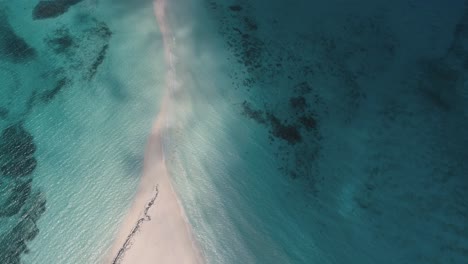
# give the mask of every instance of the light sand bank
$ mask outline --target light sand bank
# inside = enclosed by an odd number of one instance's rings
[[[162,102],[160,112],[154,125],[148,143],[145,155],[144,170],[137,195],[124,221],[109,253],[104,259],[105,263],[141,264],[152,263],[204,263],[203,259],[193,240],[184,212],[172,187],[170,178],[165,163],[162,141],[162,135],[166,127],[167,119],[169,115],[170,93],[175,82],[175,73],[172,49],[173,39],[165,18],[166,0],[156,0],[153,5],[164,43],[165,58],[168,70],[166,78],[165,91],[166,95]]]

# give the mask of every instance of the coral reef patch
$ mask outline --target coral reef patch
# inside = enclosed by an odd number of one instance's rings
[[[0,57],[14,63],[23,63],[35,58],[37,54],[36,50],[26,42],[26,40],[17,34],[9,22],[4,12],[0,10]]]
[[[32,14],[33,19],[36,20],[55,18],[64,14],[69,10],[69,8],[81,2],[83,0],[41,0],[34,8]]]

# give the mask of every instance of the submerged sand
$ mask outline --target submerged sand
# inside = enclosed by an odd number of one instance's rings
[[[165,86],[167,95],[163,99],[160,111],[152,130],[146,150],[144,170],[138,192],[114,242],[109,255],[105,257],[105,263],[137,263],[141,264],[150,263],[200,263],[204,262],[191,234],[191,230],[180,202],[172,186],[170,176],[166,167],[164,154],[163,135],[169,114],[170,92],[175,81],[175,73],[172,49],[173,39],[165,18],[166,0],[155,0],[154,9],[163,38],[166,63],[168,67]]]

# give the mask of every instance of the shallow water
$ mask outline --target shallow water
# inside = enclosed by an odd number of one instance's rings
[[[5,113],[1,120],[2,131],[13,125],[30,137],[18,133],[16,138],[2,138],[2,143],[32,139],[21,144],[35,146],[32,150],[24,149],[20,157],[33,155],[37,165],[30,171],[7,176],[2,170],[2,206],[7,205],[13,190],[22,194],[19,204],[15,204],[16,211],[3,216],[0,223],[2,244],[1,263],[19,263],[20,254],[22,263],[96,263],[103,257],[136,190],[142,165],[144,148],[154,118],[158,110],[159,86],[163,84],[164,64],[159,41],[159,34],[153,13],[151,1],[140,1],[140,6],[122,1],[84,1],[72,6],[63,14],[56,17],[44,19],[33,19],[32,13],[37,1],[17,1],[1,3],[3,47],[18,46],[20,40],[29,47],[22,52],[1,53],[0,66],[2,88],[1,106]],[[3,164],[13,155],[12,147],[5,147],[2,154]],[[9,37],[4,32],[16,37]]]
[[[177,78],[165,140],[167,165],[199,245],[208,263],[464,263],[468,257],[468,198],[464,190],[468,187],[468,121],[468,93],[466,79],[468,9],[462,0],[450,1],[354,1],[333,0],[321,3],[308,1],[258,1],[170,0],[168,17],[174,34]],[[3,131],[0,146],[2,167],[0,205],[0,260],[4,263],[43,263],[98,263],[109,247],[137,187],[146,140],[158,108],[165,72],[162,45],[151,1],[84,1],[69,1],[62,14],[43,14],[51,17],[32,16],[38,1],[0,2],[0,127]]]

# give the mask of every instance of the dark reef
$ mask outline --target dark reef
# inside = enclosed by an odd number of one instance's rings
[[[15,217],[16,223],[10,221],[8,225],[2,227],[4,232],[0,234],[0,258],[4,264],[18,264],[22,263],[20,258],[22,254],[28,252],[27,242],[33,240],[39,233],[36,223],[41,216],[46,210],[45,206],[46,202],[45,198],[41,192],[33,189],[32,182],[32,174],[37,164],[35,157],[36,147],[33,136],[26,130],[20,122],[9,126],[3,130],[0,136],[0,189],[4,197],[0,206],[0,217],[3,218]]]
[[[251,18],[247,16],[246,15],[243,19],[245,27],[248,29],[246,30],[252,31],[256,31],[258,28],[257,23]]]
[[[46,19],[53,18],[57,17],[67,12],[69,8],[81,2],[83,0],[42,0],[37,4],[33,10],[32,16],[34,20]]]
[[[293,125],[282,122],[274,115],[272,113],[268,113],[267,115],[268,119],[270,122],[271,131],[272,135],[278,138],[280,138],[288,142],[288,143],[293,145],[301,142],[302,141],[302,137],[297,127]]]
[[[258,98],[264,96],[263,101],[268,103],[253,103],[245,101],[240,104],[240,114],[264,127],[268,132],[268,138],[275,143],[276,149],[275,155],[279,162],[278,170],[288,178],[295,180],[307,188],[313,189],[319,177],[312,172],[315,168],[315,161],[319,155],[321,135],[318,124],[322,114],[326,114],[326,108],[318,90],[314,91],[312,84],[318,67],[303,54],[304,48],[308,46],[317,47],[318,40],[310,45],[300,41],[289,48],[279,39],[269,38],[261,33],[265,24],[260,24],[256,17],[251,13],[252,7],[249,1],[238,1],[233,5],[226,5],[224,9],[219,2],[209,1],[208,6],[216,15],[220,23],[219,32],[225,39],[228,49],[236,62],[242,65],[242,69],[229,73],[235,89],[243,89],[250,93],[251,98]],[[282,94],[281,98],[269,95],[270,91]],[[275,18],[269,25],[275,25],[279,23]]]
[[[31,174],[34,170],[37,164],[36,160],[33,156],[36,150],[36,146],[34,143],[32,135],[25,130],[21,124],[16,124],[10,126],[3,131],[0,137],[0,172],[6,176],[26,176]]]
[[[299,120],[302,125],[307,129],[305,130],[309,130],[309,131],[317,128],[317,122],[315,118],[311,114],[309,115],[305,115],[300,117]]]
[[[59,81],[55,87],[48,92],[39,92],[38,94],[41,100],[46,102],[52,100],[55,96],[75,79],[73,76],[80,75],[84,79],[90,81],[95,78],[108,53],[110,40],[112,36],[112,32],[106,23],[99,21],[94,18],[90,18],[84,22],[83,28],[78,30],[62,25],[50,33],[44,40],[44,41],[53,53],[52,55],[56,55],[62,58],[58,60],[59,66],[54,70],[50,71]]]
[[[21,124],[17,124],[7,127],[2,133],[0,139],[0,155],[7,155],[13,159],[22,159],[33,155],[36,150],[36,147],[33,141],[33,138],[31,134],[25,130]]]
[[[95,76],[97,72],[99,67],[103,62],[106,56],[107,52],[109,48],[109,41],[112,35],[112,32],[107,25],[108,24],[103,23],[99,23],[97,28],[92,29],[91,33],[95,34],[101,38],[105,43],[103,47],[100,50],[97,56],[90,67],[88,71],[87,78],[88,80],[92,80]]]
[[[109,46],[106,44],[100,51],[97,57],[91,66],[91,67],[89,70],[88,76],[88,80],[89,80],[93,79],[96,74],[99,67],[103,62],[104,60]]]
[[[26,243],[34,239],[38,235],[39,231],[36,223],[46,209],[46,201],[41,192],[37,192],[31,195],[21,213],[20,221],[14,225],[9,232],[4,233],[0,238],[0,258],[3,264],[18,264],[22,263],[20,259],[21,254],[28,252],[28,249]]]
[[[18,36],[12,27],[9,23],[5,15],[0,11],[0,56],[14,63],[21,63],[35,58],[37,53],[35,49],[28,44],[22,37]]]
[[[46,42],[51,49],[57,54],[60,54],[68,52],[71,48],[76,46],[75,40],[74,39],[67,28],[60,28],[54,31],[54,35],[46,39]]]
[[[292,108],[299,111],[304,111],[308,106],[308,105],[307,101],[304,96],[294,96],[296,97],[291,97],[289,102]]]
[[[0,178],[3,194],[8,195],[1,206],[0,211],[0,217],[10,217],[18,215],[19,222],[10,227],[11,229],[0,236],[0,257],[2,263],[11,264],[20,264],[20,255],[28,251],[26,243],[36,237],[39,231],[35,223],[45,211],[45,199],[41,193],[33,190],[32,185],[32,178],[30,177],[36,166],[36,160],[33,156],[36,150],[33,137],[30,133],[25,130],[22,124],[18,123],[5,128],[0,137],[0,168],[1,176],[7,176],[4,178]]]
[[[238,12],[242,10],[242,7],[239,5],[233,5],[229,6],[229,9],[232,11]]]
[[[11,160],[7,162],[4,162],[0,168],[0,172],[4,175],[9,176],[26,176],[32,174],[32,173],[35,169],[37,165],[37,160],[33,157],[28,157],[22,160],[18,159],[19,160]]]
[[[245,100],[242,104],[242,114],[247,117],[252,119],[258,123],[262,124],[266,124],[266,119],[263,111],[254,109],[250,103],[246,101]]]
[[[32,179],[29,179],[25,181],[19,181],[14,183],[14,187],[12,188],[11,193],[6,201],[0,209],[0,217],[10,217],[17,214],[26,202],[31,193],[31,187]]]
[[[42,100],[47,103],[54,99],[63,89],[65,87],[70,84],[70,79],[66,78],[61,78],[56,84],[54,88],[50,90],[43,93],[41,97]]]
[[[407,246],[415,247],[417,254],[404,252],[407,263],[464,263],[468,255],[467,242],[466,170],[467,144],[466,119],[468,52],[468,7],[454,27],[447,52],[437,51],[427,59],[427,52],[440,49],[440,44],[420,43],[424,51],[414,64],[400,60],[407,55],[406,47],[411,39],[396,33],[400,30],[387,7],[363,12],[358,8],[342,12],[334,19],[332,27],[313,19],[299,22],[300,26],[311,25],[302,32],[282,34],[283,23],[289,24],[289,16],[254,16],[255,12],[267,13],[258,2],[254,6],[252,0],[238,0],[228,4],[217,1],[208,1],[207,7],[219,23],[218,31],[225,39],[227,49],[231,52],[230,63],[237,62],[230,75],[233,86],[247,100],[237,106],[241,115],[266,129],[279,172],[293,182],[287,188],[291,195],[304,195],[304,216],[307,209],[321,210],[328,200],[330,188],[341,187],[353,182],[353,201],[348,201],[354,213],[365,216],[365,224],[375,236],[375,242],[382,241],[396,245],[398,251]],[[444,40],[448,30],[447,25],[434,22],[430,39]],[[409,233],[386,232],[403,227]],[[438,243],[425,242],[426,237],[437,237]],[[416,17],[418,9],[412,11],[410,17]],[[361,135],[353,135],[352,131],[365,132]]]
[[[297,126],[292,125],[282,121],[271,112],[266,112],[266,113],[261,110],[254,109],[252,105],[249,102],[245,101],[241,104],[243,109],[242,114],[247,117],[268,128],[271,136],[284,140],[289,143],[293,145],[302,141],[302,137]]]
[[[104,40],[109,41],[112,35],[112,32],[106,23],[102,22],[99,22],[97,26],[91,30],[91,33],[95,34]]]

